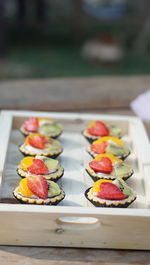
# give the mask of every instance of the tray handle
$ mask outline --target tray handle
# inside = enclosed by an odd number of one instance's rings
[[[72,216],[67,216],[65,217],[61,217],[56,219],[56,223],[58,224],[59,228],[56,229],[56,233],[61,233],[65,230],[92,230],[97,229],[100,225],[100,220],[94,217],[88,217],[84,216],[80,217]]]

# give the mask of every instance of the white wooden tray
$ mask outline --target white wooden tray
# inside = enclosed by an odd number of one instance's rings
[[[104,248],[137,249],[150,249],[150,211],[149,207],[150,203],[150,148],[148,139],[142,123],[138,118],[125,116],[100,115],[92,114],[47,113],[41,112],[11,111],[2,111],[0,118],[0,161],[1,183],[0,206],[0,244],[17,245],[52,246]],[[20,179],[16,172],[16,168],[22,157],[18,149],[18,145],[22,143],[24,138],[19,131],[20,126],[25,118],[30,117],[51,117],[56,119],[64,125],[64,132],[59,139],[62,143],[64,151],[58,158],[65,170],[63,178],[59,181],[66,194],[65,198],[58,206],[42,206],[17,204],[17,201],[13,198],[12,193],[13,189],[18,185]],[[88,143],[81,134],[81,132],[91,120],[99,120],[97,119],[113,124],[118,124],[122,129],[125,135],[123,138],[128,144],[131,150],[131,154],[126,161],[133,166],[135,174],[126,182],[137,192],[137,199],[129,208],[123,209],[95,208],[84,196],[85,190],[92,185],[92,180],[85,171],[85,167],[91,158],[86,151]]]

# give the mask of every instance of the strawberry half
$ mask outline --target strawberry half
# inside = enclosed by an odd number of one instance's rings
[[[35,178],[31,177],[28,177],[27,182],[28,187],[32,192],[34,194],[40,198],[45,199],[49,198],[48,197],[48,187],[47,182],[44,178],[43,176],[39,176]]]
[[[42,160],[38,159],[33,159],[33,161],[32,165],[28,167],[28,171],[32,174],[41,175],[45,174],[49,172],[48,168],[44,163]]]
[[[121,200],[125,199],[125,195],[124,194],[115,184],[108,182],[102,182],[100,185],[100,192],[98,192],[97,197],[104,199],[111,200]]]
[[[37,118],[30,118],[28,119],[24,122],[23,127],[26,131],[31,132],[37,132],[39,127],[39,123]]]
[[[94,160],[89,163],[89,165],[91,168],[92,169],[96,172],[100,172],[109,174],[110,173],[112,172],[113,168],[112,163],[110,159],[106,157],[102,157],[101,160],[97,161]]]
[[[94,136],[105,136],[109,135],[109,131],[105,124],[104,123],[100,121],[96,121],[93,127],[91,127],[87,129],[88,133]]]
[[[47,138],[43,135],[33,135],[35,136],[30,136],[28,139],[29,144],[34,147],[40,149],[44,149],[47,142]]]
[[[101,142],[100,144],[91,144],[91,148],[90,146],[91,151],[95,152],[96,154],[100,154],[105,153],[107,145],[107,142],[103,142],[105,141]]]

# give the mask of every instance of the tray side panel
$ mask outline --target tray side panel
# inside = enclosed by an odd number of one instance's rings
[[[117,249],[115,248],[124,249],[150,249],[150,229],[149,231],[150,223],[150,219],[145,217],[132,217],[112,216],[109,219],[107,215],[102,216],[98,218],[98,225],[89,227],[86,230],[83,225],[65,226],[60,225],[56,222],[61,215],[54,214],[32,213],[28,213],[10,212],[12,213],[4,212],[0,212],[0,226],[4,228],[0,230],[0,244],[7,245],[15,245],[46,246],[50,246],[90,248],[108,248]]]
[[[0,149],[1,147],[0,153],[1,151],[0,158],[0,195],[2,192],[2,182],[4,177],[5,165],[8,148],[8,145],[10,137],[12,126],[12,117],[10,113],[7,117],[5,114],[1,114],[0,117],[1,130],[0,133]]]

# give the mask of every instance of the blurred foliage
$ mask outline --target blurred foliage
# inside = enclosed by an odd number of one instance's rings
[[[150,54],[148,53],[141,56],[134,53],[133,46],[134,41],[139,31],[139,25],[133,23],[130,25],[126,23],[127,21],[122,19],[121,22],[115,21],[111,23],[106,22],[102,23],[91,18],[87,20],[83,19],[83,22],[80,26],[79,33],[76,29],[75,21],[73,20],[72,15],[73,10],[69,0],[64,0],[46,1],[52,4],[47,12],[48,23],[35,23],[33,16],[34,10],[33,1],[31,1],[30,10],[28,9],[27,15],[29,20],[28,23],[21,23],[15,18],[16,10],[12,0],[7,0],[8,4],[7,9],[8,24],[9,28],[8,33],[8,54],[6,60],[6,65],[5,70],[0,76],[1,79],[16,78],[34,78],[57,77],[83,76],[106,75],[121,75],[144,74],[150,74]],[[124,57],[118,65],[108,66],[94,63],[84,60],[81,55],[81,48],[83,43],[87,40],[96,36],[107,34],[112,34],[118,38],[123,46],[124,50]]]

